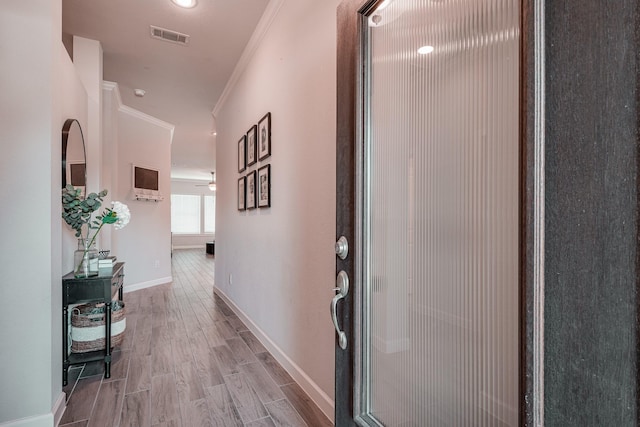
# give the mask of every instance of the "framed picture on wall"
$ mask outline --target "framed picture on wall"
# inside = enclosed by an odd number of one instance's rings
[[[269,111],[259,122],[258,127],[258,159],[263,160],[271,155],[271,116]]]
[[[258,205],[260,208],[269,207],[271,206],[271,190],[270,169],[270,165],[266,165],[258,169]]]
[[[239,141],[238,142],[238,172],[243,172],[246,168],[246,135],[243,135]]]
[[[237,209],[241,211],[245,210],[246,208],[246,179],[245,177],[241,177],[238,181],[238,185],[237,189],[238,199]]]
[[[247,196],[247,200],[246,204],[248,209],[256,209],[256,172],[255,170],[246,175]]]
[[[257,162],[257,126],[253,125],[249,130],[246,135],[247,139],[247,167],[252,165]]]

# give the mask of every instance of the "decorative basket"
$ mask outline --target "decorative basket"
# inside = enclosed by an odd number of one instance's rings
[[[71,351],[75,353],[83,353],[98,350],[103,350],[105,347],[105,307],[104,303],[99,304],[91,303],[78,305],[73,309],[71,317]],[[112,348],[122,343],[126,326],[125,307],[123,302],[119,301],[114,301],[112,305],[111,326],[111,346]]]

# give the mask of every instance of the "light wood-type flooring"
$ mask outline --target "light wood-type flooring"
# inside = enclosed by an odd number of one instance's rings
[[[125,340],[119,348],[114,349],[110,379],[103,379],[103,364],[99,362],[70,367],[68,384],[64,389],[68,396],[67,407],[59,426],[67,427],[98,427],[109,426],[132,427],[251,426],[328,426],[333,425],[225,303],[213,294],[214,258],[203,250],[175,250],[172,257],[173,283],[124,294],[127,326]]]

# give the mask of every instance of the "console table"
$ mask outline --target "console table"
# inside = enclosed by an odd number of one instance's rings
[[[117,294],[120,301],[123,297],[123,291],[124,263],[120,262],[115,264],[111,269],[101,269],[98,275],[86,278],[75,278],[72,272],[62,277],[63,307],[62,313],[63,349],[63,385],[67,385],[69,366],[98,360],[104,360],[105,366],[105,378],[110,378],[111,352],[111,301]],[[68,308],[69,304],[87,303],[88,302],[100,302],[105,303],[105,349],[83,353],[68,352]]]

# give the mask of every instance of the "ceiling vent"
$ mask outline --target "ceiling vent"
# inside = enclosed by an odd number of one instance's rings
[[[190,36],[185,34],[170,30],[154,26],[150,26],[150,33],[152,38],[154,38],[174,43],[184,45],[188,44],[189,38]]]

